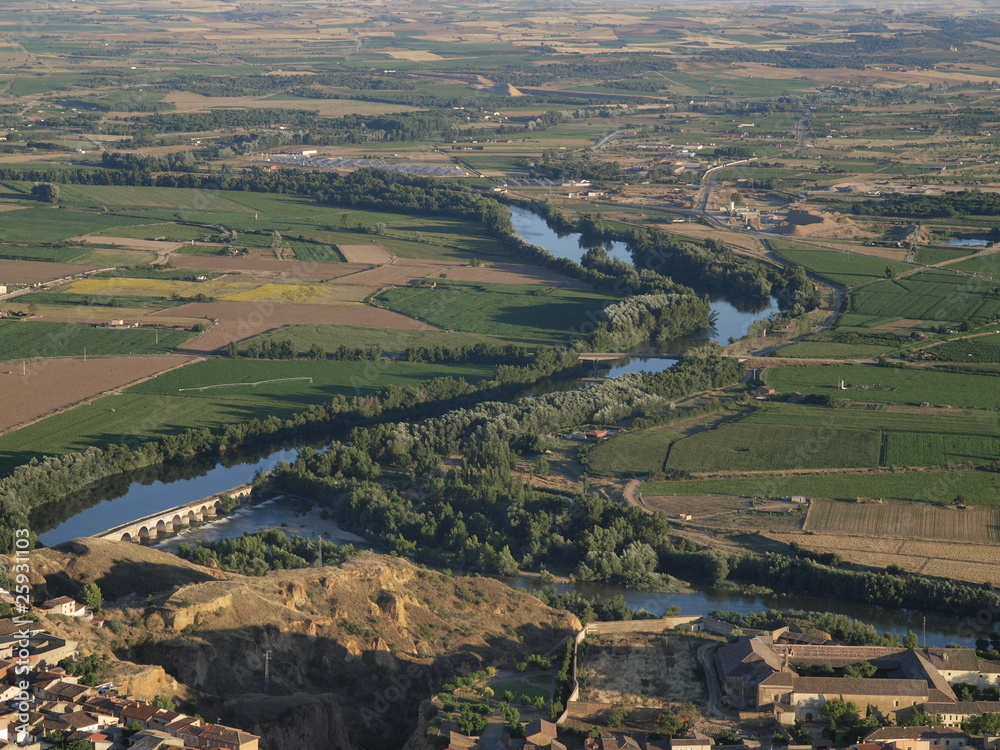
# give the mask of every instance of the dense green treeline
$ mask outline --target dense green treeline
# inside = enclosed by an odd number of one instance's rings
[[[178,556],[201,565],[217,565],[223,569],[246,575],[262,575],[268,571],[304,568],[318,564],[322,548],[322,561],[327,564],[340,564],[355,552],[353,545],[340,545],[327,541],[309,539],[299,535],[288,535],[282,529],[273,528],[266,531],[246,534],[235,538],[215,540],[203,540],[194,545],[183,543],[177,549]]]
[[[977,190],[964,190],[957,192],[951,192],[936,196],[911,196],[878,200],[866,200],[852,204],[851,210],[855,215],[900,216],[919,218],[950,218],[964,216],[1000,216],[1000,195],[993,193],[984,193]]]
[[[661,374],[628,376],[577,391],[562,392],[511,403],[485,403],[416,424],[388,423],[353,430],[347,443],[334,442],[323,454],[305,449],[294,464],[284,464],[275,471],[274,486],[312,498],[328,507],[339,523],[398,553],[415,555],[421,561],[454,565],[511,575],[523,566],[547,565],[573,568],[580,579],[611,581],[637,587],[661,584],[660,554],[665,552],[667,520],[590,495],[571,498],[533,488],[511,473],[520,453],[536,453],[544,444],[546,435],[573,424],[606,423],[663,406],[666,400],[736,381],[742,373],[742,365],[710,348],[685,357],[675,368]],[[407,492],[379,481],[405,471]],[[463,455],[460,466],[447,468],[444,461],[455,454]]]

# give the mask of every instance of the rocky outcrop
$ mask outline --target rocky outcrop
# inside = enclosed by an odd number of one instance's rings
[[[121,659],[154,666],[131,677],[133,689],[145,696],[166,693],[197,704],[187,709],[264,736],[268,750],[326,750],[354,745],[371,750],[402,748],[417,725],[419,704],[462,670],[515,664],[531,653],[548,652],[581,625],[572,615],[550,609],[537,599],[490,578],[447,576],[420,568],[402,559],[361,552],[342,566],[272,572],[260,577],[238,576],[179,585],[173,556],[123,542],[118,554],[126,566],[134,549],[142,556],[144,570],[168,569],[170,584],[135,606],[116,609],[113,616],[121,626],[115,633],[80,627],[74,633],[91,652],[113,653]],[[265,658],[269,654],[270,680],[265,690]]]

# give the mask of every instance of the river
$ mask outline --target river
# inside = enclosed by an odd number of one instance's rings
[[[772,298],[761,300],[736,302],[720,297],[712,298],[712,311],[716,320],[712,330],[702,335],[695,335],[678,344],[697,342],[709,339],[726,344],[730,338],[737,339],[745,335],[752,323],[768,316],[778,309],[776,300]],[[557,257],[567,258],[579,263],[586,252],[594,244],[587,244],[579,233],[558,233],[537,213],[519,206],[510,206],[512,224],[517,234],[527,241],[544,248]],[[612,257],[632,263],[631,254],[626,243],[614,241],[600,243]]]
[[[278,462],[295,460],[296,450],[284,449],[262,458],[235,465],[218,465],[205,469],[200,475],[173,481],[133,482],[124,493],[97,503],[38,536],[43,543],[51,546],[77,537],[95,534],[129,519],[133,519],[211,495],[250,481],[257,471],[273,469]],[[727,591],[700,591],[684,594],[654,594],[605,585],[577,584],[576,588],[587,596],[608,597],[622,594],[629,606],[659,614],[674,603],[686,614],[706,614],[713,609],[726,609],[747,613],[769,608],[820,610],[845,614],[872,624],[882,632],[904,633],[909,629],[921,633],[922,619],[918,613],[833,600],[795,597],[758,597]],[[160,545],[171,550],[181,541],[227,538],[270,525],[286,525],[297,532],[305,529],[307,518],[297,506],[274,501],[238,511],[233,517],[208,524]],[[585,251],[577,234],[558,236],[540,217],[526,210],[512,207],[515,228],[526,240],[541,245],[554,254],[578,259]],[[772,300],[753,310],[719,299],[711,304],[719,319],[714,329],[701,337],[719,341],[744,335],[749,324],[776,309]],[[638,355],[623,361],[597,364],[597,373],[609,378],[636,371],[662,371],[677,361],[672,358]],[[927,615],[927,638],[929,645],[944,645],[951,642],[973,646],[971,639],[954,636],[958,623],[952,618]],[[609,252],[630,261],[624,243],[610,243]],[[325,538],[347,540],[351,535],[324,527]],[[515,586],[530,587],[538,583],[527,579],[512,579]],[[570,584],[561,584],[556,587],[566,590]]]

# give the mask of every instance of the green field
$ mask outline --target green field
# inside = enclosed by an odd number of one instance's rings
[[[965,272],[990,277],[994,279],[1000,279],[1000,253],[993,253],[986,255],[980,255],[949,265],[948,267]]]
[[[881,281],[850,292],[848,296],[848,308],[851,312],[889,321],[902,318],[956,323],[966,321],[986,322],[1000,318],[1000,296],[995,293],[997,281],[989,279],[975,279],[938,270],[919,273],[903,279]]]
[[[341,346],[352,349],[380,348],[384,355],[398,356],[406,349],[412,347],[461,347],[483,343],[493,346],[503,346],[514,342],[510,339],[493,336],[450,331],[406,329],[370,329],[330,325],[294,325],[283,327],[279,330],[254,337],[241,344],[242,349],[251,341],[292,340],[294,351],[305,352],[315,343],[330,353]]]
[[[271,231],[282,233],[284,244],[292,247],[300,260],[334,262],[341,260],[338,252],[322,245],[350,244],[378,244],[399,257],[450,260],[477,258],[495,261],[517,261],[509,248],[488,233],[480,223],[453,218],[372,211],[319,204],[310,198],[293,195],[172,188],[60,185],[60,204],[68,208],[36,207],[0,214],[0,242],[29,244],[53,242],[87,234],[181,241],[204,239],[217,233],[216,226],[240,232],[238,244],[268,247]],[[24,182],[10,184],[27,194],[32,185]],[[97,213],[103,206],[114,206],[118,214]],[[381,235],[369,232],[377,223],[386,225]],[[299,236],[321,245],[296,241]]]
[[[667,426],[643,431],[623,433],[599,444],[588,455],[588,470],[598,474],[653,474],[663,471],[668,451],[673,443],[685,436],[684,432],[677,427]]]
[[[859,253],[807,248],[792,242],[768,239],[768,243],[779,256],[806,269],[840,284],[851,287],[885,277],[887,267],[891,267],[898,273],[911,269],[912,265],[864,255]]]
[[[932,265],[946,261],[961,258],[970,254],[970,250],[959,248],[931,247],[919,247],[914,253],[913,258],[916,263],[927,265]]]
[[[489,284],[463,285],[450,283],[436,288],[416,287],[390,289],[380,294],[376,301],[388,308],[442,328],[543,343],[563,343],[582,336],[592,328],[593,316],[615,298],[594,292],[526,286]]]
[[[85,354],[94,355],[162,354],[172,352],[191,338],[194,334],[186,331],[139,329],[106,329],[84,324],[43,322],[37,321],[0,321],[0,359],[9,360],[39,357],[78,356]]]
[[[861,365],[837,365],[839,366],[767,368],[764,376],[765,382],[781,393],[800,392],[804,394],[828,395],[836,399],[918,405],[924,403],[961,407],[995,409],[1000,407],[1000,377],[984,374],[951,373],[915,368],[900,369]],[[847,390],[839,390],[837,386],[842,379]]]
[[[873,359],[887,351],[891,347],[861,344],[851,344],[817,341],[805,341],[794,343],[780,348],[777,353],[780,357],[811,358],[854,359]]]
[[[949,361],[976,363],[1000,363],[1000,335],[990,335],[977,337],[962,341],[950,342],[928,349],[934,359]]]
[[[791,469],[897,466],[941,466],[967,462],[984,463],[1000,457],[1000,424],[993,411],[982,410],[967,412],[949,411],[914,413],[823,408],[783,403],[767,403],[745,418],[684,437],[670,445],[665,464],[667,469],[694,472],[723,470],[742,471],[777,471]],[[609,442],[602,466],[608,471],[640,470],[624,451],[613,452],[614,439]],[[637,442],[644,433],[638,433],[629,439]],[[616,454],[620,458],[618,465],[612,459]],[[645,465],[651,468],[655,460]]]
[[[31,244],[55,242],[108,229],[108,228],[140,223],[141,219],[129,216],[47,207],[34,207],[15,211],[0,212],[0,242],[6,243]],[[16,254],[16,249],[12,249],[8,252]]]
[[[83,450],[87,447],[160,438],[198,427],[218,428],[256,418],[287,418],[313,404],[324,403],[339,394],[348,398],[369,395],[388,385],[417,386],[431,378],[449,376],[477,382],[492,376],[492,367],[435,365],[395,362],[327,362],[271,361],[212,359],[182,368],[145,382],[120,395],[111,395],[0,437],[0,474],[41,455]],[[209,385],[246,383],[297,377],[311,377],[314,381],[289,381],[180,392],[180,388],[197,388]]]
[[[878,473],[747,477],[668,482],[645,482],[640,489],[643,496],[670,495],[730,495],[756,497],[785,497],[797,495],[838,499],[853,499],[859,497],[881,497],[887,500],[915,500],[944,503],[950,502],[960,493],[973,504],[993,505],[1000,502],[1000,474],[992,472],[942,470]]]
[[[822,418],[817,418],[816,423],[791,425],[751,423],[750,419],[691,436],[679,441],[671,446],[665,468],[686,471],[787,469],[792,468],[835,468],[879,465],[881,435],[875,430],[844,429],[824,424]]]

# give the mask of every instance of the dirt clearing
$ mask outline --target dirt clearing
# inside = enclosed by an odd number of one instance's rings
[[[669,703],[686,702],[704,704],[707,696],[704,681],[698,668],[697,650],[707,643],[702,639],[672,634],[629,634],[599,635],[587,639],[581,662],[580,676],[585,679],[586,689],[581,692],[581,700],[596,703],[627,704],[632,706],[660,708]]]
[[[194,357],[172,355],[127,357],[43,359],[25,362],[9,361],[0,363],[0,389],[4,394],[4,408],[0,414],[0,432],[5,432],[67,408],[133,384],[166,371],[197,361]]]
[[[75,238],[71,241],[89,244],[110,245],[155,252],[161,254],[168,254],[189,243],[161,241],[98,235],[87,235]]]
[[[347,262],[354,263],[377,265],[385,264],[391,262],[394,257],[388,252],[377,245],[344,245],[338,244],[337,249],[344,257]]]

